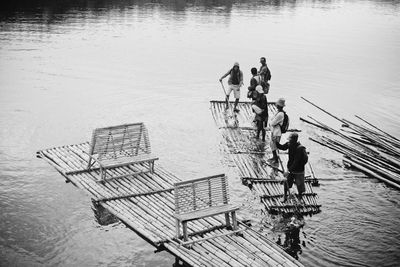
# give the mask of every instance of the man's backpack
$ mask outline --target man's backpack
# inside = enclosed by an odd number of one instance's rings
[[[281,133],[286,133],[289,127],[289,118],[285,111],[282,111],[284,115],[284,119],[283,120],[282,125],[280,125],[281,129]]]

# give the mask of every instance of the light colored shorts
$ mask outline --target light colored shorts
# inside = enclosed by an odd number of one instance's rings
[[[228,97],[231,93],[233,91],[234,94],[234,98],[239,99],[240,97],[240,85],[235,85],[231,84],[228,89],[227,94]]]
[[[276,144],[280,142],[281,136],[277,136],[271,135],[271,141],[270,146],[272,151],[276,151],[277,150],[277,146]]]

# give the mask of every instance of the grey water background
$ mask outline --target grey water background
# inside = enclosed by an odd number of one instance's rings
[[[250,68],[259,66],[258,59],[264,55],[272,72],[270,100],[285,96],[292,126],[302,130],[300,137],[311,153],[310,160],[321,180],[321,186],[316,189],[323,212],[307,219],[300,236],[302,250],[298,252],[299,260],[307,266],[397,266],[400,261],[400,193],[384,184],[343,167],[341,156],[311,142],[307,138],[322,132],[298,121],[298,117],[310,115],[338,127],[336,122],[301,100],[300,95],[310,99],[338,116],[354,120],[353,114],[359,115],[394,135],[399,136],[400,64],[400,1],[347,0],[281,1],[160,1],[106,0],[100,1],[18,1],[2,4],[0,13],[0,266],[172,266],[174,258],[166,252],[154,253],[154,248],[120,223],[100,225],[92,212],[90,197],[69,184],[65,184],[62,177],[45,162],[35,158],[35,152],[39,149],[88,141],[93,128],[131,122],[142,121],[148,126],[153,150],[160,158],[159,163],[182,179],[189,179],[224,172],[229,175],[232,200],[243,206],[239,217],[249,219],[275,242],[280,235],[270,231],[260,206],[249,190],[240,183],[237,170],[223,151],[222,137],[211,117],[209,99],[224,99],[218,79],[238,60],[245,75],[245,85],[249,84]]]

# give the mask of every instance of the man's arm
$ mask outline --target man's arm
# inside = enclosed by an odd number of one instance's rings
[[[277,141],[276,145],[279,150],[287,150],[289,147],[289,145],[287,141],[286,143],[282,145],[278,142]]]
[[[223,79],[230,74],[231,70],[232,69],[228,70],[228,72],[222,76],[219,80],[222,81],[222,79]]]

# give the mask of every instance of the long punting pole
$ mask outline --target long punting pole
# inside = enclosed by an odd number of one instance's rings
[[[319,140],[312,138],[310,140],[343,154],[346,162],[363,172],[384,182],[398,189],[400,186],[400,163],[399,159],[400,151],[400,144],[399,139],[387,133],[358,116],[355,116],[373,128],[371,128],[351,122],[345,119],[340,119],[327,111],[308,100],[302,97],[302,99],[334,118],[343,123],[342,127],[350,128],[353,131],[338,131],[324,124],[309,116],[315,123],[304,120],[306,122],[328,131],[345,140],[348,144],[336,140],[329,136],[320,137]]]
[[[370,126],[381,132],[394,139],[398,141],[400,141],[400,139],[397,138],[384,131],[372,124],[367,121],[359,116],[355,115],[355,117],[361,120],[366,123]]]

